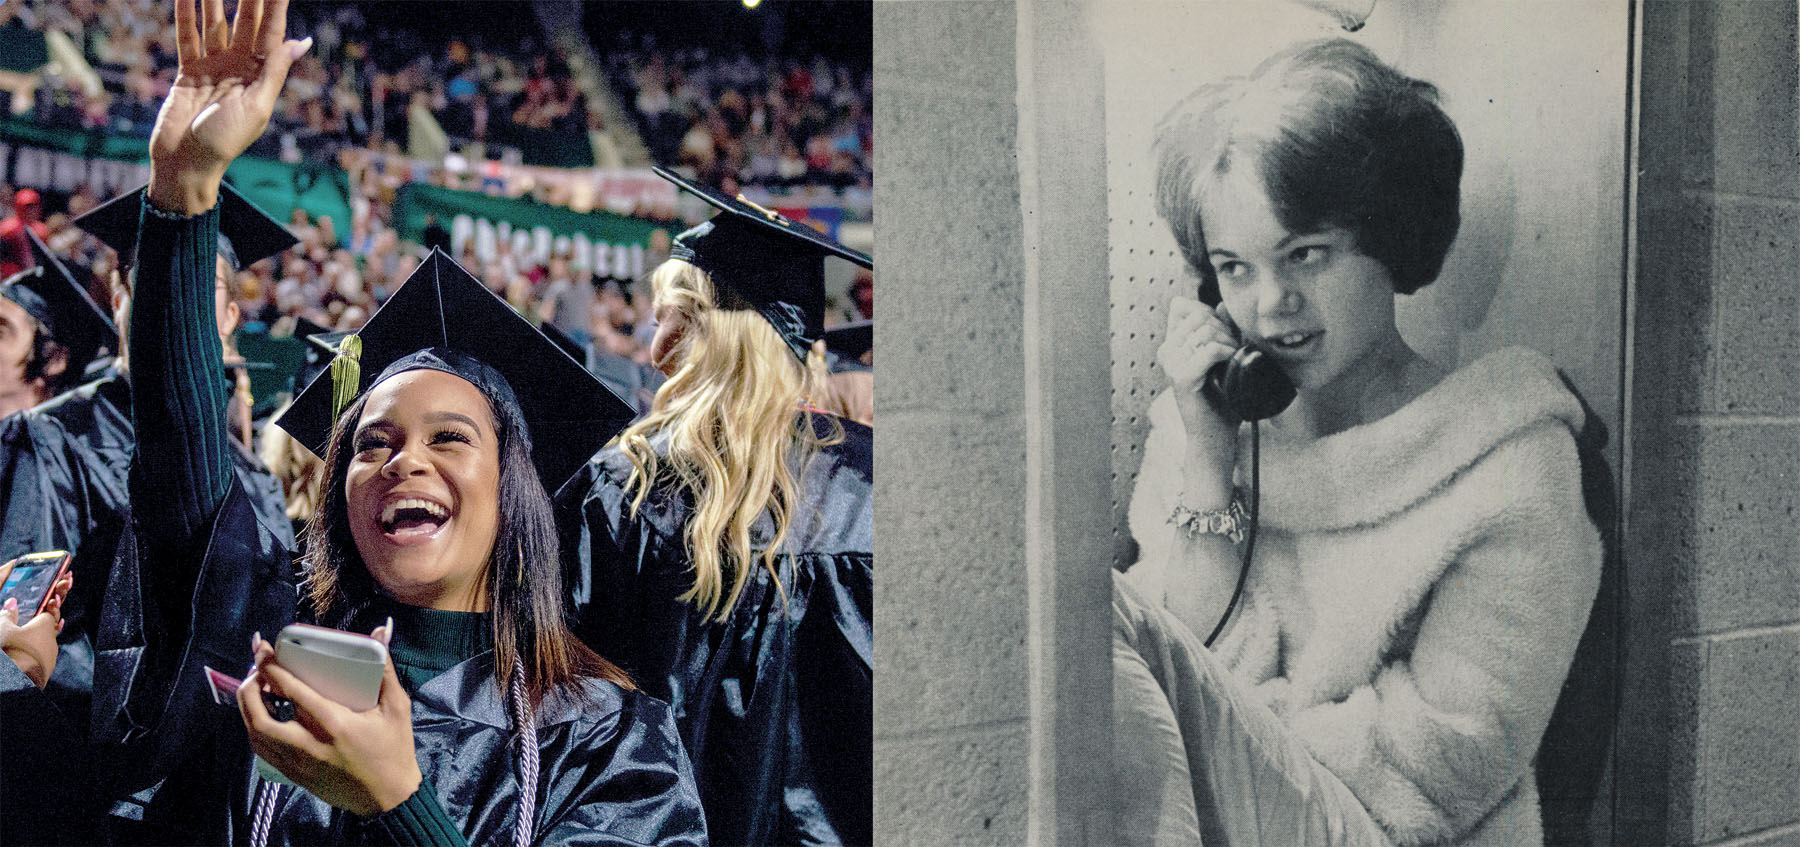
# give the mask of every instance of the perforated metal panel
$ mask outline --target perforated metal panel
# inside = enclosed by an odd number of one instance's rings
[[[1155,213],[1153,192],[1148,187],[1153,165],[1148,156],[1149,132],[1131,133],[1114,124],[1107,148],[1125,153],[1111,157],[1109,167],[1110,250],[1109,257],[1111,304],[1113,490],[1115,535],[1122,541],[1116,548],[1115,565],[1127,564],[1133,558],[1125,514],[1142,459],[1142,445],[1148,430],[1148,404],[1166,385],[1166,378],[1154,360],[1164,333],[1168,303],[1174,295],[1192,296],[1198,283],[1180,257],[1170,232]]]

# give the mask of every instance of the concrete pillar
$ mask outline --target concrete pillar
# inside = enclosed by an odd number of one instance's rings
[[[1661,598],[1665,619],[1639,629],[1628,646],[1641,655],[1666,654],[1664,710],[1647,700],[1621,722],[1666,734],[1667,840],[1677,844],[1800,844],[1800,518],[1800,207],[1800,79],[1795,2],[1644,3],[1641,160],[1631,433],[1633,438],[1627,535],[1634,574],[1655,576],[1639,593]],[[1639,675],[1635,683],[1646,689],[1654,679]]]
[[[1022,844],[1028,830],[1028,579],[1026,569],[1026,428],[1024,378],[1022,221],[1019,213],[1014,6],[998,2],[876,3],[875,8],[876,233],[880,427],[878,441],[875,729],[875,825],[882,844]]]
[[[881,429],[877,441],[877,498],[876,829],[888,844],[1104,844],[1110,728],[1109,528],[1104,192],[1099,69],[1076,2],[1041,4],[984,2],[882,3],[875,5],[875,117],[880,159],[876,170]]]

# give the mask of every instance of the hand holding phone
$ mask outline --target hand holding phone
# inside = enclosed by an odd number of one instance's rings
[[[21,621],[27,621],[35,615],[48,610],[55,585],[60,578],[68,573],[72,559],[71,553],[59,550],[27,554],[6,563],[3,580],[0,584],[0,604],[15,600]]]
[[[1244,342],[1242,334],[1221,301],[1211,304],[1217,318],[1229,332],[1234,350],[1230,356],[1212,365],[1204,376],[1203,389],[1207,396],[1219,409],[1237,422],[1254,422],[1274,417],[1286,409],[1298,393],[1290,378],[1266,353]]]
[[[391,627],[378,628],[374,637],[296,624],[284,629],[276,644],[257,643],[255,672],[237,690],[237,701],[264,776],[303,788],[331,805],[368,818],[393,808],[412,795],[422,781],[413,747],[411,704],[386,653],[384,635]],[[292,722],[277,721],[263,701],[265,693],[291,700],[296,714]],[[367,660],[379,655],[372,693],[369,689]]]
[[[274,663],[322,696],[355,712],[368,711],[376,706],[380,692],[382,676],[388,660],[385,644],[371,636],[297,623],[285,627],[277,637],[274,648]],[[255,764],[262,777],[274,783],[293,784],[275,768],[259,757]],[[270,704],[279,719],[282,709]]]
[[[58,651],[57,636],[63,625],[61,618],[62,605],[73,582],[73,576],[67,572],[69,555],[61,551],[46,554],[33,554],[0,566],[0,592],[6,596],[0,604],[0,648],[40,690],[44,688],[55,667]],[[46,580],[48,584],[40,591],[36,584]]]

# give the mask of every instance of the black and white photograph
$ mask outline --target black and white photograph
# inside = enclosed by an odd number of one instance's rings
[[[877,5],[876,124],[886,166],[876,176],[885,229],[883,434],[877,464],[907,460],[915,477],[887,477],[876,505],[888,566],[878,598],[876,826],[927,842],[1119,844],[1789,844],[1799,837],[1800,619],[1794,546],[1797,156],[1795,10],[1789,3],[1206,2]]]

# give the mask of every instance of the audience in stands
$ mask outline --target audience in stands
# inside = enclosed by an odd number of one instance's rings
[[[253,328],[293,315],[339,330],[357,329],[419,264],[426,248],[399,239],[392,208],[399,187],[416,180],[464,190],[512,193],[483,164],[431,166],[408,154],[430,139],[413,139],[414,115],[427,112],[457,150],[559,136],[596,149],[597,165],[621,167],[623,154],[571,74],[563,48],[540,44],[528,13],[511,22],[485,17],[465,35],[432,41],[419,30],[372,22],[363,4],[335,0],[291,5],[289,37],[313,37],[316,45],[291,70],[270,127],[249,155],[342,169],[352,209],[347,221],[295,210],[288,223],[300,244],[241,273],[239,307]],[[613,44],[597,44],[606,80],[631,114],[655,162],[682,167],[702,181],[734,193],[744,187],[868,189],[872,174],[871,71],[816,57],[752,58],[748,53],[659,45],[649,37],[622,32]],[[28,114],[35,123],[146,139],[176,71],[174,29],[164,5],[144,0],[7,0],[0,25],[63,33],[80,48],[96,79],[77,74],[47,75]],[[607,353],[645,363],[654,329],[646,290],[581,266],[567,252],[539,261],[501,245],[492,261],[478,261],[468,244],[455,258],[521,311]],[[105,304],[113,259],[100,243],[67,223],[105,199],[87,185],[49,205],[0,184],[0,228],[33,226]],[[859,279],[843,318],[870,317],[873,302],[867,279]],[[424,231],[427,243],[450,250],[449,230],[434,218]],[[531,195],[545,202],[563,202],[568,194],[538,186]],[[666,236],[649,252],[667,255]]]

